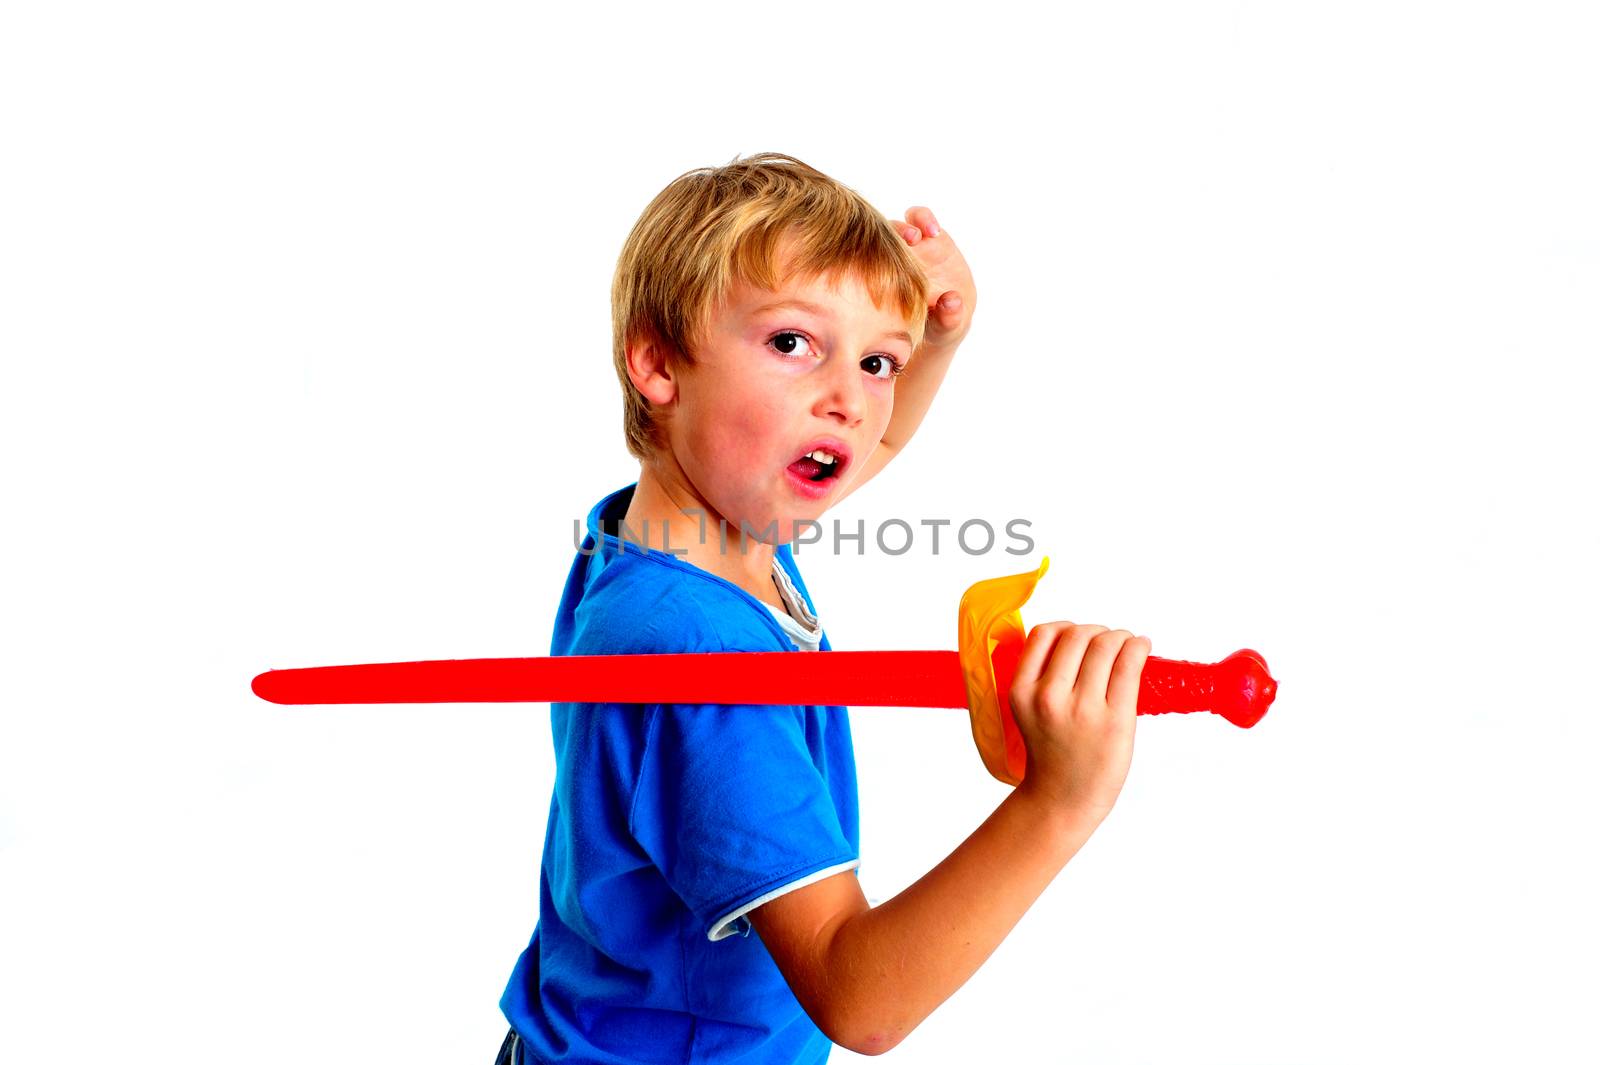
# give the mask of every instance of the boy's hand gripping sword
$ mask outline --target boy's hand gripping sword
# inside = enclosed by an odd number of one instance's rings
[[[1008,693],[1026,635],[1019,611],[1049,566],[1046,556],[1037,571],[979,581],[966,591],[959,605],[959,651],[761,652],[574,656],[431,661],[273,670],[254,677],[251,689],[262,699],[282,704],[517,702],[647,703],[964,707],[969,710],[973,735],[986,769],[1003,783],[1020,784],[1026,770],[1026,748],[1012,716]],[[1141,674],[1138,714],[1213,712],[1246,729],[1262,719],[1278,690],[1261,655],[1245,648],[1212,665],[1148,656]]]

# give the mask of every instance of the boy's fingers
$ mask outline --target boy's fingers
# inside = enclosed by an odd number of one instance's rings
[[[1032,683],[1038,678],[1051,654],[1060,635],[1072,626],[1070,622],[1056,622],[1037,625],[1029,631],[1013,672],[1013,682]]]
[[[898,227],[903,238],[909,244],[914,245],[920,241],[923,235],[920,229],[916,226],[901,223]]]
[[[925,342],[944,343],[950,335],[962,329],[966,316],[963,300],[957,291],[951,290],[945,292],[932,302],[928,310],[927,329],[925,333]]]
[[[938,236],[942,230],[930,208],[923,206],[913,206],[906,211],[906,221],[918,226],[929,237]]]
[[[1112,668],[1124,643],[1133,637],[1132,633],[1122,629],[1114,630],[1108,629],[1094,635],[1087,647],[1078,673],[1076,689],[1080,695],[1093,698],[1109,691],[1109,680]]]
[[[1124,642],[1112,670],[1107,691],[1108,699],[1115,704],[1137,703],[1142,671],[1151,650],[1151,643],[1148,637],[1139,636]]]
[[[1085,657],[1095,637],[1106,631],[1106,626],[1092,625],[1079,625],[1072,628],[1069,635],[1058,642],[1039,684],[1041,691],[1045,693],[1044,698],[1058,705],[1063,705],[1068,695],[1076,690],[1081,690],[1081,678]]]

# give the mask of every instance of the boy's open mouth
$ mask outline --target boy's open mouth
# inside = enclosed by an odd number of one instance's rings
[[[805,479],[815,482],[825,481],[840,475],[848,461],[848,456],[826,445],[809,451],[791,464],[789,468]]]

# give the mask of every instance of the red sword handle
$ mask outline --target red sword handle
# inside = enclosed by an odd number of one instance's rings
[[[1148,656],[1141,675],[1137,712],[1141,715],[1206,712],[1215,713],[1241,728],[1248,728],[1260,721],[1275,698],[1277,685],[1260,653],[1244,648],[1215,663],[1203,663]],[[992,657],[998,691],[1003,692],[1004,717],[1008,727],[1014,729],[1008,695],[1022,647],[1008,642],[997,647]]]

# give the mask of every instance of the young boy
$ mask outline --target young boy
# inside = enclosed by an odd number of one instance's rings
[[[890,1049],[973,974],[1112,807],[1131,759],[1134,705],[1148,642],[1125,631],[1060,622],[1031,630],[1009,695],[1030,756],[1025,780],[948,859],[894,899],[870,908],[854,873],[859,861],[855,774],[847,712],[838,706],[551,704],[557,770],[542,861],[538,923],[500,1002],[511,1025],[499,1061],[599,1063],[824,1062],[833,1042],[870,1055]],[[627,446],[642,464],[638,482],[605,496],[593,509],[556,618],[552,655],[831,650],[789,545],[798,531],[885,467],[920,423],[969,324],[975,296],[965,261],[925,207],[892,224],[855,193],[792,157],[768,153],[680,176],[646,208],[622,250],[613,289],[614,358],[625,397]]]

